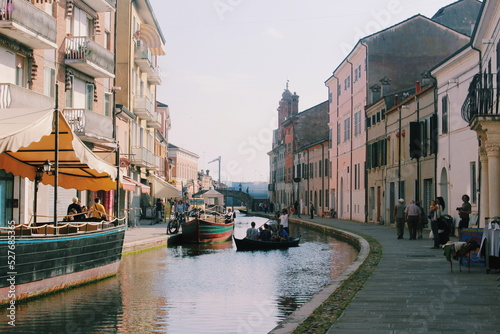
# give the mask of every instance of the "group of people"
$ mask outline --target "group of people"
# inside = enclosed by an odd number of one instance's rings
[[[272,227],[266,223],[261,226],[257,230],[255,222],[251,222],[251,227],[248,228],[246,232],[246,238],[251,240],[270,241],[275,241],[279,242],[284,241],[289,241],[289,236],[288,232],[281,223],[279,224],[277,229],[270,228]]]
[[[85,205],[81,205],[81,201],[76,197],[72,198],[72,203],[68,206],[67,210],[67,214],[62,221],[79,221],[84,220],[88,218],[95,218],[101,220],[106,220],[107,216],[105,208],[100,202],[99,198],[94,198],[94,203],[89,209]]]
[[[403,240],[405,223],[407,224],[410,236],[410,240],[422,239],[423,228],[430,222],[434,243],[431,248],[436,249],[440,248],[440,244],[444,243],[439,236],[440,225],[446,225],[442,218],[446,206],[443,197],[437,197],[435,200],[431,201],[428,215],[418,201],[412,200],[408,206],[405,206],[403,198],[399,199],[397,204],[394,208],[394,215],[396,223],[397,238]],[[469,196],[465,194],[462,197],[463,204],[455,210],[459,211],[460,221],[458,226],[459,234],[463,228],[469,228],[470,215],[472,210]]]

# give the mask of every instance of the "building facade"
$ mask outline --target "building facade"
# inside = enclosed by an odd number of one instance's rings
[[[413,86],[415,81],[421,80],[422,74],[440,61],[453,53],[468,42],[469,37],[420,15],[416,15],[396,25],[361,39],[351,52],[335,70],[326,83],[329,92],[332,147],[329,152],[332,166],[330,197],[332,205],[337,210],[339,218],[366,222],[368,213],[366,198],[366,138],[367,118],[365,112],[365,106],[373,103],[381,97]],[[394,190],[397,197],[403,193],[403,189],[398,188]],[[422,53],[414,52],[421,49]]]

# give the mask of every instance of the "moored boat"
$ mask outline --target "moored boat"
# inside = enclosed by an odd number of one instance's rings
[[[292,238],[288,241],[266,241],[247,239],[248,238],[238,239],[233,236],[238,251],[246,251],[263,250],[286,249],[290,247],[299,247],[300,237],[296,238]]]
[[[3,230],[0,236],[0,304],[7,304],[14,300],[19,300],[42,295],[111,276],[117,273],[121,258],[124,236],[126,228],[123,224],[119,226],[117,222],[95,222],[67,224],[62,224],[56,227],[49,225],[42,225],[38,227],[17,226],[9,230]]]
[[[83,191],[108,191],[117,189],[120,179],[118,166],[111,165],[94,154],[73,132],[61,112],[56,110],[44,109],[35,111],[31,108],[5,109],[0,118],[0,131],[3,135],[0,139],[0,168],[17,177],[26,178],[33,182],[33,211],[22,215],[20,210],[16,210],[17,215],[5,222],[0,222],[0,304],[14,305],[18,300],[35,297],[117,274],[121,257],[125,231],[124,218],[117,218],[108,213],[107,217],[110,221],[93,218],[87,218],[82,221],[62,222],[62,217],[57,215],[58,187]],[[53,218],[37,214],[37,193],[39,183],[53,187]],[[46,222],[36,221],[42,217]],[[22,196],[31,197],[27,193]]]
[[[248,210],[242,209],[238,209],[239,212],[243,214],[248,214]]]
[[[217,217],[213,216],[213,218],[207,215],[203,217],[192,217],[192,219],[182,225],[182,236],[184,242],[201,243],[215,243],[227,241],[232,238],[234,227],[234,222],[225,223],[224,221],[218,221]]]

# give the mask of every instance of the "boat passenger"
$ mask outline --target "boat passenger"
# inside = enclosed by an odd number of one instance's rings
[[[276,237],[277,241],[289,241],[289,236],[287,232],[284,228],[284,226],[280,224],[277,232]]]
[[[247,229],[246,234],[246,238],[249,239],[254,240],[258,240],[259,231],[255,228],[255,222],[251,222],[251,227]]]
[[[90,217],[95,218],[101,219],[102,220],[106,220],[106,212],[104,207],[101,203],[100,205],[100,200],[99,198],[95,198],[94,203],[90,208],[89,213],[90,211]]]
[[[284,229],[288,234],[289,230],[289,219],[288,210],[283,208],[281,216],[279,217],[280,221],[280,226],[282,225]]]
[[[260,229],[259,238],[261,241],[271,241],[271,238],[272,234],[268,224],[264,224],[264,228],[262,230],[262,226]]]
[[[67,214],[68,216],[73,209],[74,211],[75,209],[76,213],[81,213],[82,211],[78,197],[73,197],[72,199],[72,203],[68,206],[67,210]],[[80,219],[80,216],[76,216],[78,217],[73,217],[72,221],[73,220],[76,219]]]
[[[74,209],[71,209],[67,216],[66,215],[63,219],[63,221],[67,222],[72,221],[76,218],[74,217],[79,213],[75,210],[77,209],[72,208]]]
[[[228,208],[224,218],[225,218],[225,223],[228,224],[233,222],[235,218],[236,214],[234,212],[233,213],[231,208]]]

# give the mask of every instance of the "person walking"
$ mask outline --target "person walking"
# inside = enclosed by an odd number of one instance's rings
[[[295,213],[298,217],[298,218],[302,218],[300,216],[300,211],[299,204],[298,200],[296,200],[293,205]]]
[[[459,211],[460,221],[458,226],[459,240],[460,240],[461,233],[463,228],[467,228],[469,227],[470,215],[472,211],[472,208],[470,202],[469,204],[470,197],[465,194],[461,197],[463,202],[462,206],[457,208],[458,213]]]
[[[404,200],[405,199],[401,198],[398,200],[398,204],[394,207],[394,214],[396,226],[397,236],[398,239],[404,239],[405,209]]]
[[[432,249],[439,249],[440,245],[439,228],[438,229],[440,219],[445,206],[444,200],[442,197],[438,197],[435,201],[431,201],[430,209],[431,223],[431,228],[433,236],[434,242]]]
[[[416,240],[416,228],[420,221],[420,216],[421,212],[420,208],[416,205],[414,200],[411,200],[409,205],[405,208],[404,213],[405,211],[405,218],[407,223],[410,236],[410,240]]]
[[[310,219],[313,219],[314,217],[314,212],[316,211],[314,205],[312,201],[310,201],[309,207],[310,215]]]
[[[420,218],[419,222],[416,227],[417,237],[417,239],[422,239],[423,229],[427,224],[427,217],[423,208],[420,203],[420,201],[416,201],[415,205],[416,205],[419,207],[420,211]]]
[[[151,222],[151,225],[161,223],[163,219],[164,207],[162,200],[163,199],[158,198],[156,202],[155,211],[156,211],[156,215],[155,220]]]

